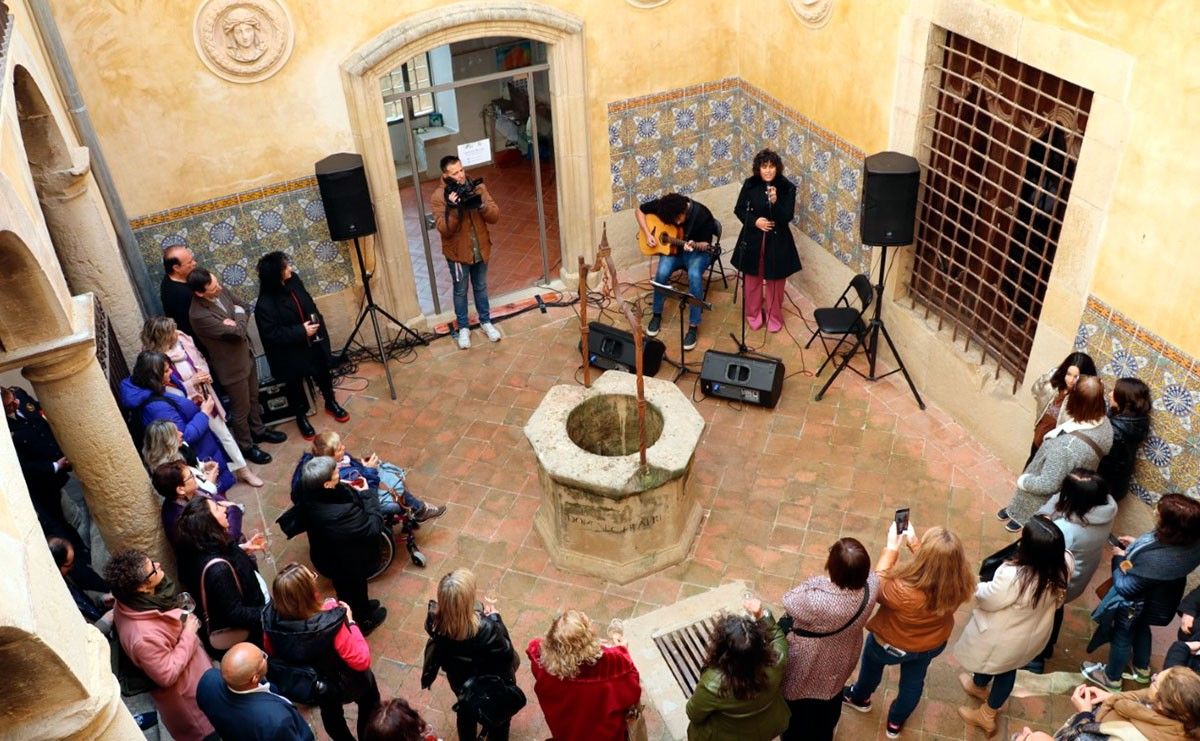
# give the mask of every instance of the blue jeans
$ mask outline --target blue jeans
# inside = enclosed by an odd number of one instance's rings
[[[404,482],[406,474],[405,469],[383,461],[377,470],[382,484],[399,494],[403,502],[403,506],[415,513],[425,508],[425,503],[413,495],[407,488]],[[401,504],[395,501],[390,492],[382,486],[379,488],[381,509],[386,514],[399,514],[401,510]]]
[[[1132,660],[1133,666],[1143,668],[1149,667],[1152,641],[1150,626],[1144,613],[1128,627],[1115,626],[1107,665],[1105,671],[1106,677],[1113,681],[1120,681],[1122,673]]]
[[[929,665],[945,648],[946,644],[925,652],[910,652],[900,658],[887,653],[876,640],[873,634],[869,633],[865,641],[859,675],[850,692],[852,698],[859,703],[865,702],[881,683],[884,666],[900,664],[900,679],[896,698],[889,709],[886,721],[901,727],[915,709],[920,700]]]
[[[469,327],[467,292],[468,279],[473,289],[475,306],[480,323],[490,323],[490,308],[487,290],[487,261],[482,261],[469,265],[447,260],[452,281],[453,295],[453,302],[456,318],[457,327],[461,329]]]
[[[973,681],[976,687],[983,688],[992,683],[987,702],[988,706],[994,710],[999,710],[1007,700],[1011,694],[1015,685],[1016,669],[994,675],[979,673],[973,673]]]
[[[655,281],[661,284],[669,284],[671,273],[684,266],[688,272],[689,290],[693,297],[704,299],[704,273],[711,261],[711,255],[701,251],[682,251],[673,255],[664,255],[659,258]],[[656,289],[653,297],[652,314],[661,316],[667,295]],[[700,306],[692,305],[689,310],[689,321],[691,326],[698,326],[701,321],[702,310]]]

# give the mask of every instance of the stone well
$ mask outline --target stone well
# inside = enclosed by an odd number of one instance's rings
[[[524,429],[537,457],[543,500],[533,522],[557,568],[592,575],[623,584],[684,560],[702,518],[702,508],[687,486],[695,451],[705,423],[685,394],[672,383],[652,378],[644,378],[647,407],[647,469],[640,468],[635,375],[608,370],[588,389],[574,384],[551,387]]]

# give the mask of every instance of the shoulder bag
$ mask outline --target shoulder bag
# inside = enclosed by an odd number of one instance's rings
[[[979,578],[981,582],[987,582],[993,579],[996,571],[1002,564],[1016,556],[1020,541],[1019,540],[1007,545],[1001,549],[985,558],[982,562],[979,571]]]
[[[786,633],[791,633],[806,638],[820,638],[827,637],[841,633],[857,621],[864,611],[868,602],[870,587],[869,583],[864,585],[862,599],[856,612],[847,622],[837,629],[829,632],[816,632],[794,627],[794,619],[789,613],[778,620],[779,627]]]
[[[246,641],[250,634],[250,630],[243,628],[225,628],[212,630],[207,607],[205,578],[208,571],[215,563],[223,563],[230,569],[240,594],[243,593],[237,574],[230,562],[221,558],[213,558],[205,565],[200,578],[201,608],[204,612],[204,624],[209,627],[208,636],[210,646],[214,649],[222,651],[227,650],[238,643]]]

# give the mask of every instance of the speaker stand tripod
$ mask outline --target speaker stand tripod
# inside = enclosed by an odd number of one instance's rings
[[[375,338],[375,350],[361,345],[371,356],[383,365],[392,400],[396,400],[397,396],[382,338],[378,317],[379,313],[400,328],[402,334],[422,345],[429,345],[428,341],[416,332],[381,308],[374,301],[370,282],[371,274],[367,272],[359,240],[356,235],[353,240],[364,289],[365,304],[354,327],[340,353],[340,358],[346,358],[350,347],[368,315],[370,316]]]
[[[898,372],[902,373],[920,409],[924,410],[926,406],[919,394],[894,343],[881,317],[881,308],[883,300],[883,284],[886,273],[886,264],[887,246],[880,246],[880,262],[874,302],[873,316],[863,334],[856,338],[849,351],[845,353],[833,373],[815,397],[818,402],[838,376],[847,366],[859,347],[865,340],[866,352],[869,364],[869,373],[863,378],[873,382]],[[877,377],[876,370],[880,333],[882,335],[898,364],[898,368]],[[862,374],[852,367],[852,371]]]
[[[678,369],[672,380],[672,384],[688,373],[695,373],[695,371],[688,367],[686,360],[685,335],[685,328],[688,310],[691,306],[698,306],[703,310],[712,310],[712,304],[696,298],[687,292],[680,291],[671,286],[659,283],[652,280],[651,285],[657,290],[666,294],[668,298],[678,299],[680,308],[679,345],[681,358],[677,363],[664,355],[664,361]]]

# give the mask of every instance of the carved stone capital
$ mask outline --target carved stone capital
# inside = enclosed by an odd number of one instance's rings
[[[198,7],[194,23],[194,41],[200,59],[216,75],[231,82],[252,83],[267,79],[278,71],[290,57],[294,41],[294,31],[289,12],[280,0],[206,0]]]

